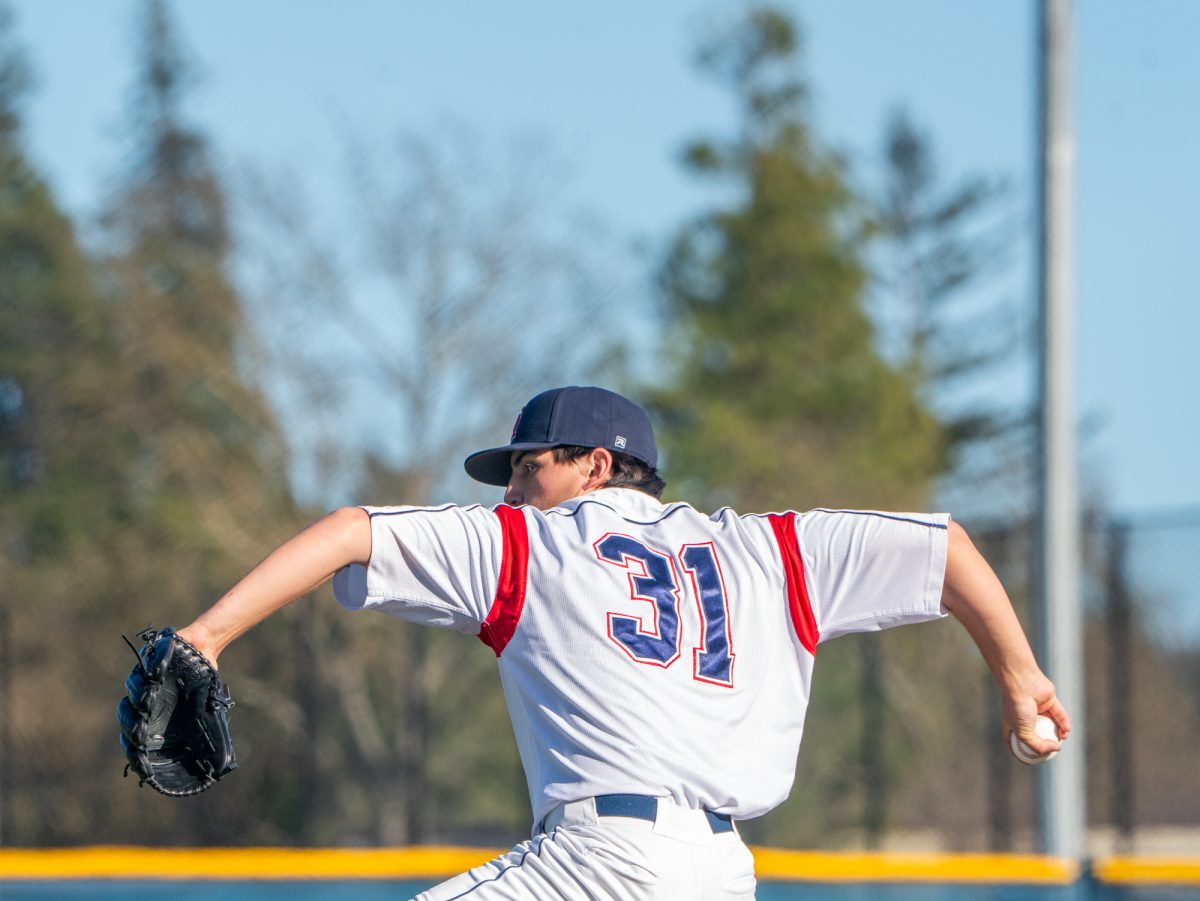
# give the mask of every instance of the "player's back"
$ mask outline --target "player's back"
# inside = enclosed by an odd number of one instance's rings
[[[761,814],[784,798],[790,787],[807,699],[812,656],[803,646],[789,608],[786,568],[771,517],[740,517],[727,510],[709,517],[684,504],[663,505],[636,490],[610,489],[576,499],[545,513],[523,507],[527,563],[518,621],[500,656],[500,666],[537,816],[559,801],[617,792],[672,796],[681,803],[746,817]]]

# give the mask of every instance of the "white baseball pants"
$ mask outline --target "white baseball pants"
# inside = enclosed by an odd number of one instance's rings
[[[416,901],[550,901],[747,901],[756,897],[752,855],[735,831],[716,832],[704,811],[678,807],[660,798],[654,821],[626,816],[597,816],[595,798],[560,805],[546,819],[545,830],[492,861],[453,878],[417,896]]]

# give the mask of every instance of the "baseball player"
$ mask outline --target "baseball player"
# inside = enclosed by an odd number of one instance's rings
[[[1044,753],[1061,746],[1033,732],[1039,713],[1054,719],[1060,740],[1070,732],[1069,717],[1035,659],[1004,590],[963,530],[946,515],[830,510],[742,515],[726,508],[707,515],[684,503],[664,504],[652,426],[643,410],[626,398],[598,387],[566,387],[540,393],[524,406],[507,445],[473,453],[464,464],[473,479],[506,488],[503,505],[347,508],[335,511],[277,549],[180,635],[213,659],[244,630],[332,577],[336,599],[350,610],[378,610],[407,620],[474,633],[495,654],[529,788],[534,820],[531,838],[500,857],[421,894],[423,901],[458,899],[747,899],[756,895],[752,856],[738,835],[737,821],[763,815],[790,793],[818,646],[838,635],[955,615],[974,638],[1000,687],[1005,731]]]

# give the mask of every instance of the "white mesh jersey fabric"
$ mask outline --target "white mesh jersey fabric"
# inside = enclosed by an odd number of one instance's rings
[[[947,516],[822,510],[801,514],[739,515],[727,508],[709,516],[685,504],[664,505],[637,491],[605,488],[546,512],[520,508],[529,556],[519,619],[499,654],[500,671],[537,821],[559,803],[611,792],[669,796],[679,804],[749,818],[763,814],[786,798],[792,783],[813,671],[815,640],[939,617],[946,548]],[[514,552],[495,507],[398,508],[371,508],[374,543],[370,565],[345,569],[334,579],[337,599],[351,609],[376,608],[407,619],[478,633],[504,588],[504,555]],[[793,585],[790,609],[787,553],[802,560],[804,586]],[[805,640],[793,608],[810,617],[812,637]]]

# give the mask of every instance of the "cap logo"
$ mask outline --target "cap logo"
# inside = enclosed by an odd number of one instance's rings
[[[615,446],[620,449],[624,449],[626,446],[626,437],[619,435],[617,435],[614,442]]]

